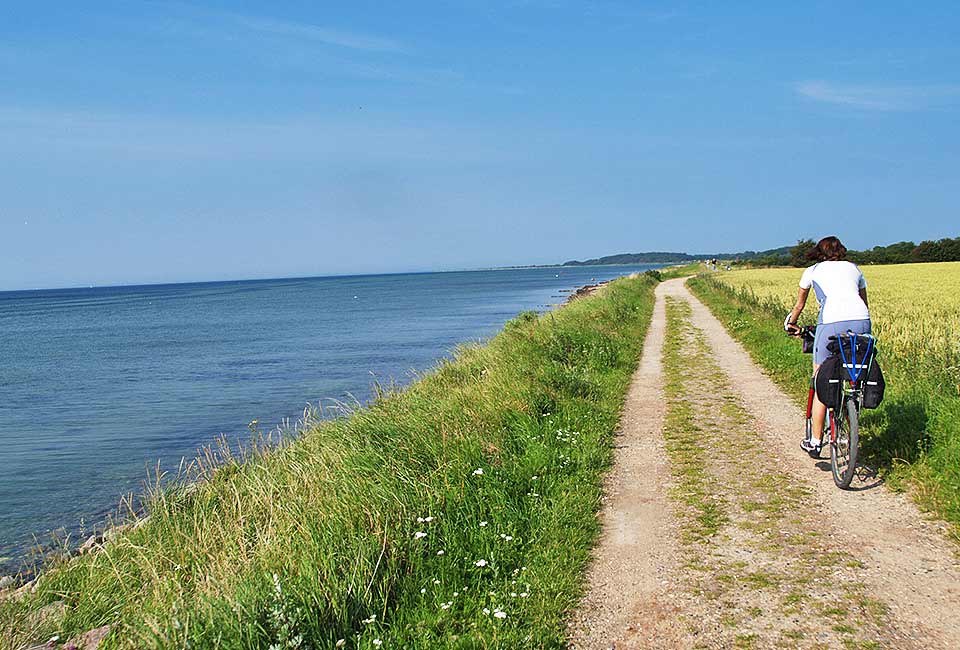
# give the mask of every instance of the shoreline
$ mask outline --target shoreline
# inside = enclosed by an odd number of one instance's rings
[[[0,478],[0,491],[22,495],[0,514],[0,575],[16,574],[39,563],[41,553],[59,552],[67,535],[73,548],[110,517],[115,520],[121,496],[142,492],[145,465],[175,474],[181,458],[192,459],[200,448],[224,433],[232,440],[246,441],[248,422],[257,418],[268,427],[299,416],[304,404],[325,396],[351,401],[350,394],[365,403],[376,396],[368,370],[385,382],[405,385],[414,380],[411,369],[424,373],[460,345],[485,341],[501,328],[509,316],[525,310],[543,311],[564,300],[554,298],[558,288],[578,289],[594,276],[599,281],[636,270],[629,268],[557,271],[514,271],[336,278],[286,288],[283,284],[166,285],[159,303],[152,292],[131,291],[105,302],[94,292],[80,297],[60,296],[56,291],[3,304],[13,320],[0,350],[8,360],[8,371],[30,380],[11,387],[10,402],[21,405],[3,425],[0,440],[24,446],[12,471]],[[120,347],[101,364],[99,345],[59,345],[32,351],[31,335],[60,342],[80,318],[89,318]],[[56,408],[46,416],[50,378],[32,371],[30,355],[68,355],[72,362],[55,385],[72,398],[74,414]],[[288,323],[263,332],[250,325],[273,320],[265,310],[275,304],[290,305]],[[41,450],[46,445],[80,471],[64,481],[54,456]],[[235,325],[217,326],[217,309],[244,313]],[[15,432],[29,430],[32,421],[43,423],[36,440],[19,441]],[[397,323],[383,339],[369,322],[388,318]],[[138,328],[146,315],[161,322],[141,334]],[[34,481],[46,486],[42,492],[29,487]],[[401,311],[388,313],[382,309],[395,304]],[[202,353],[201,368],[190,356]],[[213,348],[198,343],[212,336]],[[339,327],[343,318],[358,327]],[[58,319],[42,318],[55,309]],[[318,300],[330,305],[316,310]],[[418,323],[430,325],[418,333]]]
[[[79,525],[72,527],[65,525],[50,530],[45,533],[47,540],[45,544],[34,544],[24,552],[6,557],[0,566],[0,600],[24,589],[29,589],[43,572],[43,567],[50,561],[67,561],[95,550],[114,537],[126,531],[142,525],[150,515],[142,508],[131,518],[121,516],[125,504],[134,495],[125,495],[118,506],[106,508],[106,514],[87,530],[83,532]],[[592,281],[575,289],[560,290],[570,292],[562,303],[552,305],[554,309],[566,306],[579,299],[594,295],[612,283],[622,279],[635,279],[641,276],[642,272],[635,272],[615,278],[598,282]],[[191,480],[184,484],[172,483],[171,488],[191,491],[195,486],[195,481]],[[282,433],[282,428],[279,424],[267,436],[279,439],[287,435]],[[299,437],[305,432],[298,422],[293,428],[292,440]],[[143,502],[144,496],[140,495],[135,498]],[[40,534],[34,534],[34,540],[38,539]],[[210,443],[204,447],[211,447],[216,443]]]
[[[386,394],[349,417],[325,422],[289,444],[209,468],[191,492],[156,494],[144,523],[92,546],[93,551],[44,568],[37,581],[19,589],[18,600],[0,599],[0,645],[25,646],[52,638],[73,639],[102,628],[119,647],[142,647],[148,634],[165,646],[209,647],[214,637],[226,645],[251,633],[244,622],[260,620],[266,611],[282,611],[295,633],[321,647],[345,638],[350,647],[368,647],[374,634],[386,646],[443,646],[452,635],[496,638],[507,647],[523,645],[527,634],[559,643],[564,634],[563,614],[578,594],[581,573],[598,530],[581,522],[594,522],[605,458],[652,307],[653,282],[642,278],[611,285],[592,301],[578,300],[548,316],[520,313],[483,346],[466,347],[406,388]],[[284,631],[269,625],[255,630],[255,646],[276,643]],[[342,594],[355,594],[356,602],[343,611]],[[345,576],[340,558],[355,567]],[[357,592],[355,584],[375,586]]]

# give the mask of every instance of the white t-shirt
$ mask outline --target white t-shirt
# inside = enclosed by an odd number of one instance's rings
[[[845,261],[824,261],[805,269],[799,284],[800,288],[807,289],[813,287],[820,307],[818,323],[831,323],[843,321],[870,319],[869,310],[859,294],[859,290],[867,286],[863,274],[855,264]]]

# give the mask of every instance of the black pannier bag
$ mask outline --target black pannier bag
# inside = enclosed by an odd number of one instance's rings
[[[827,358],[820,366],[816,374],[815,387],[817,398],[826,406],[835,410],[840,408],[842,392],[841,382],[845,373],[838,353]]]
[[[862,407],[869,409],[874,409],[878,407],[883,399],[885,388],[885,383],[881,369],[874,355],[867,372],[863,387]]]

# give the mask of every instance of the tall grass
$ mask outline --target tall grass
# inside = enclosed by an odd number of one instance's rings
[[[113,626],[103,648],[308,648],[563,647],[565,612],[577,602],[583,569],[596,534],[602,474],[611,458],[611,439],[652,311],[654,279],[636,278],[616,281],[595,295],[544,315],[522,313],[487,345],[462,348],[430,374],[404,390],[386,392],[376,402],[346,418],[311,426],[289,445],[257,449],[243,462],[227,457],[190,487],[164,489],[150,496],[149,519],[106,542],[97,552],[56,563],[43,570],[35,593],[19,601],[0,601],[0,638],[8,646],[68,637],[105,624]],[[46,604],[48,616],[35,615]]]
[[[921,349],[911,338],[910,345],[901,345],[898,339],[909,335],[912,322],[915,338],[921,338],[917,316],[906,322],[896,322],[893,297],[885,296],[886,309],[877,309],[879,358],[887,384],[884,402],[878,410],[863,412],[861,442],[865,462],[884,473],[888,485],[896,489],[910,488],[920,505],[938,514],[953,525],[954,536],[960,541],[960,389],[957,383],[956,355],[938,344]],[[785,298],[773,297],[768,290],[748,285],[734,288],[723,278],[699,276],[690,280],[688,285],[779,384],[799,400],[805,397],[812,366],[811,356],[802,354],[798,342],[785,336],[781,326],[786,309],[784,301],[795,295],[798,271],[794,270],[789,284],[781,288]],[[891,268],[909,272],[905,265]],[[902,299],[909,302],[910,296],[906,293]],[[892,331],[898,336],[885,336]],[[728,274],[735,278],[740,272]]]

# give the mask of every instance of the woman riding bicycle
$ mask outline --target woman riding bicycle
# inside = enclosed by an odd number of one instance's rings
[[[797,302],[784,321],[784,328],[788,333],[797,334],[801,332],[796,323],[806,303],[811,287],[814,289],[820,308],[815,336],[813,360],[814,366],[814,375],[829,355],[827,347],[830,337],[850,331],[857,334],[870,334],[871,322],[867,301],[866,282],[860,269],[854,264],[845,260],[847,250],[836,236],[824,237],[806,256],[817,263],[805,270],[800,280]],[[802,440],[800,447],[813,457],[819,457],[822,444],[822,434],[827,407],[814,395],[811,438]]]

